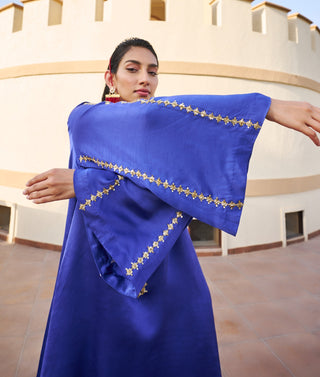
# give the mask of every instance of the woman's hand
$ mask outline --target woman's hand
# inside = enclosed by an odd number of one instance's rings
[[[69,199],[75,196],[73,181],[74,169],[52,169],[34,177],[26,183],[26,189],[22,192],[28,199],[33,201],[33,203],[40,204],[65,199]]]
[[[266,117],[268,120],[276,122],[284,126],[300,132],[306,135],[313,141],[315,145],[320,146],[319,136],[318,138],[317,132],[320,132],[320,108],[313,106],[308,103],[291,101],[287,101],[272,99],[271,105],[268,112]]]

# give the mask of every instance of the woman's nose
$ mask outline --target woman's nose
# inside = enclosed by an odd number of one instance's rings
[[[139,78],[139,82],[145,84],[149,83],[149,75],[147,70],[143,69],[141,69],[140,72]]]

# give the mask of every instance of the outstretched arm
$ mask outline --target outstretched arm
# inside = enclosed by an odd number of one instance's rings
[[[26,183],[26,188],[23,192],[27,199],[32,200],[36,204],[46,203],[49,202],[66,199],[69,199],[75,196],[73,181],[74,169],[52,169],[34,177]]]
[[[269,120],[302,133],[309,137],[313,141],[315,145],[320,146],[319,136],[316,134],[320,132],[320,108],[313,106],[308,103],[273,99],[266,117]],[[26,183],[26,188],[23,192],[27,198],[37,204],[45,203],[65,199],[69,199],[75,196],[73,181],[74,170],[68,169],[53,169],[36,176]]]
[[[318,138],[317,132],[320,132],[320,108],[314,106],[308,103],[292,101],[287,101],[272,99],[271,105],[267,114],[266,118],[271,121],[273,121],[285,127],[293,129],[306,135],[313,141],[315,145],[320,146],[319,136]]]

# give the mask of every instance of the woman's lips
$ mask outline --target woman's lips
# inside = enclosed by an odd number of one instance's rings
[[[144,97],[148,96],[150,93],[148,90],[144,89],[139,89],[135,91],[139,96]]]

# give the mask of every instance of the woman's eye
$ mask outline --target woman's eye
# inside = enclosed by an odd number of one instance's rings
[[[130,67],[126,69],[130,72],[137,72],[137,69],[136,68],[132,68]]]
[[[157,76],[157,72],[152,71],[148,73],[151,75],[152,76]]]

